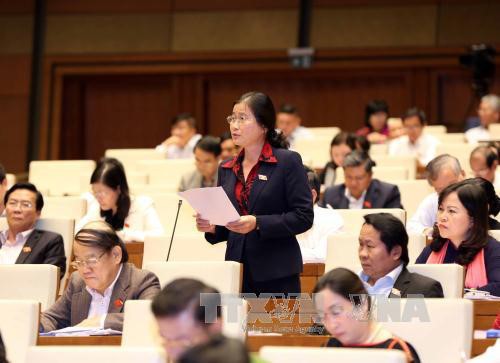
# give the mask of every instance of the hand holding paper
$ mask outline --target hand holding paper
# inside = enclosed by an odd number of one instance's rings
[[[209,187],[205,188],[197,188],[177,193],[182,197],[187,200],[189,204],[193,207],[199,215],[200,220],[204,220],[209,221],[209,224],[214,225],[226,226],[229,222],[233,222],[239,220],[240,216],[232,204],[222,187]]]

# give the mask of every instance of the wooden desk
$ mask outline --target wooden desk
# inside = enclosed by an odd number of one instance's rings
[[[55,337],[39,336],[37,340],[37,345],[41,346],[60,345],[110,345],[114,346],[121,345],[122,336],[99,336],[77,337]]]
[[[301,293],[307,293],[311,294],[316,284],[320,277],[324,274],[325,270],[325,263],[308,263],[303,265],[303,271],[300,278],[301,280]]]
[[[141,269],[142,267],[144,248],[144,243],[142,242],[128,242],[130,243],[125,243],[126,248],[129,255],[129,262],[134,264],[137,268]]]

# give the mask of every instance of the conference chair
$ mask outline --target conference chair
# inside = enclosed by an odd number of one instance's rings
[[[42,210],[41,217],[44,218],[61,218],[61,217],[73,219],[77,221],[81,219],[86,213],[87,209],[87,203],[85,199],[79,196],[72,196],[60,197],[49,196],[44,198],[44,206]]]
[[[463,266],[456,264],[413,264],[407,266],[408,270],[413,273],[417,273],[431,278],[440,282],[443,289],[444,297],[447,298],[460,298],[463,296],[464,284],[464,270]]]
[[[328,236],[327,243],[327,253],[325,261],[325,273],[335,268],[342,267],[346,268],[356,273],[362,270],[358,255],[359,240],[359,230],[354,233],[339,233]]]
[[[435,135],[439,135],[447,133],[447,127],[443,125],[426,125],[424,128],[423,132],[429,134]]]
[[[160,281],[161,287],[175,279],[185,277],[198,279],[211,286],[217,289],[222,293],[237,294],[241,291],[241,278],[242,268],[239,263],[232,261],[222,261],[218,262],[212,261],[191,261],[173,262],[149,262],[142,267],[156,274]]]
[[[0,299],[9,300],[16,300],[23,299],[34,300],[40,303],[43,311],[55,302],[58,290],[59,282],[59,268],[53,265],[45,264],[14,264],[12,265],[0,265],[0,276],[3,276],[0,280]]]
[[[38,301],[30,300],[0,300],[0,330],[4,344],[6,348],[7,360],[11,363],[40,362],[38,361],[30,361],[26,359],[27,348],[36,344],[39,328],[39,319],[40,305]]]
[[[401,195],[401,202],[404,207],[406,211],[408,216],[412,216],[416,211],[422,200],[430,194],[434,192],[434,190],[429,184],[426,180],[402,180],[392,179],[391,183],[397,185]]]
[[[65,363],[69,362],[74,363],[103,362],[137,363],[137,362],[146,363],[164,363],[166,360],[164,349],[152,347],[133,347],[107,346],[37,346],[28,348],[27,357],[27,362],[48,363]]]
[[[312,162],[311,168],[323,168],[326,163],[330,161],[330,144],[333,136],[328,136],[323,135],[308,139],[300,139],[295,142],[293,149],[300,154],[303,160],[311,160]]]
[[[439,134],[433,135],[442,143],[464,143],[466,142],[465,135],[464,133],[445,133],[441,134]]]
[[[395,180],[408,180],[410,175],[410,168],[407,166],[401,165],[403,166],[376,166],[372,168],[373,178],[375,178],[385,182],[391,183]],[[341,184],[345,182],[344,168],[336,168],[336,177],[335,184]]]
[[[161,223],[168,235],[170,236],[175,222],[177,211],[179,207],[179,200],[183,201],[180,207],[176,228],[176,234],[184,234],[197,232],[196,227],[196,222],[194,216],[196,213],[194,210],[185,200],[175,193],[169,193],[167,194],[153,194],[149,196],[153,199],[153,201]]]
[[[377,308],[377,320],[395,335],[411,343],[419,354],[421,362],[432,363],[463,363],[462,356],[470,358],[473,328],[473,302],[466,299],[454,299],[448,298],[440,299],[430,298],[428,299],[401,299],[395,310],[391,305],[391,312],[399,312],[399,320],[396,313],[396,319],[390,320],[386,314],[380,314],[380,307]]]
[[[426,236],[423,234],[409,233],[408,236],[409,237],[408,244],[408,249],[410,262],[415,261],[420,254],[426,246]]]
[[[417,160],[416,156],[400,155],[395,156],[393,155],[378,155],[374,154],[376,155],[372,155],[372,159],[376,162],[376,167],[406,167],[408,170],[408,176],[406,179],[412,180],[416,178]]]
[[[170,252],[169,261],[224,261],[226,248],[226,241],[212,245],[205,240],[203,233],[198,232],[188,233],[176,233],[174,237]],[[144,242],[143,266],[149,262],[166,261],[171,239],[171,236],[147,236]]]
[[[162,344],[162,339],[159,334],[158,327],[154,316],[151,310],[151,300],[126,300],[125,305],[124,312],[123,331],[121,345],[124,347],[160,347]],[[248,305],[246,301],[238,297],[232,297],[229,306],[222,300],[222,324],[223,334],[230,337],[239,339],[243,341],[246,337],[246,321],[248,310]],[[237,307],[233,312],[230,307]]]
[[[176,191],[183,175],[187,173],[195,170],[195,163],[194,159],[168,159],[166,160],[143,160],[137,162],[137,170],[148,175],[150,185],[154,185],[175,186]]]
[[[156,195],[169,194],[176,194],[178,188],[178,184],[172,183],[166,185],[157,184],[153,185],[149,184],[143,185],[136,185],[130,186],[130,191],[132,195],[146,195],[152,197]]]
[[[50,196],[81,195],[81,179],[86,177],[89,181],[92,173],[95,168],[96,164],[93,160],[45,160],[43,161],[34,161],[30,162],[29,171],[29,182],[35,184],[39,190],[47,190]]]
[[[469,161],[470,157],[470,154],[477,145],[465,143],[442,143],[437,146],[436,151],[436,155],[446,154],[450,154],[458,159],[463,170],[470,176],[471,170]]]
[[[369,154],[373,156],[376,155],[387,155],[388,153],[388,143],[382,143],[380,144],[372,144],[370,147]]]
[[[406,224],[406,211],[402,209],[394,208],[382,208],[378,209],[336,209],[343,219],[344,223],[343,231],[350,233],[359,233],[361,227],[364,223],[364,215],[375,213],[390,213],[403,222],[403,224]]]
[[[341,131],[340,128],[336,127],[308,127],[307,130],[311,132],[314,137],[329,137],[330,141]]]
[[[162,160],[166,158],[165,154],[157,151],[153,148],[133,148],[129,149],[107,149],[105,152],[105,157],[110,157],[118,159],[124,166],[127,173],[137,171],[137,162],[144,160]]]
[[[7,188],[9,188],[16,183],[16,178],[15,174],[6,173],[7,184]]]
[[[330,348],[318,347],[264,346],[259,350],[259,356],[268,363],[301,363],[305,362],[324,363],[356,363],[360,362],[381,363],[407,363],[405,354],[399,350],[372,349],[364,348]]]

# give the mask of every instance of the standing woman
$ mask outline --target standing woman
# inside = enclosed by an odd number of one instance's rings
[[[237,156],[221,164],[218,173],[218,185],[222,186],[231,201],[241,216],[239,220],[229,223],[225,226],[215,226],[198,214],[196,220],[198,230],[206,233],[205,238],[212,244],[227,240],[226,260],[241,262],[243,266],[243,293],[300,293],[300,273],[302,269],[302,259],[299,245],[295,236],[311,228],[313,221],[313,208],[312,197],[300,155],[295,152],[287,150],[287,144],[282,135],[275,131],[276,115],[272,100],[266,95],[259,92],[250,92],[243,95],[233,106],[232,114],[227,118],[234,143],[242,149]]]
[[[129,189],[125,173],[124,168],[121,162],[114,158],[104,158],[100,160],[91,176],[90,182],[92,189],[93,198],[88,202],[87,214],[80,220],[75,229],[77,233],[86,223],[97,220],[103,220],[115,229],[122,240],[126,242],[136,241],[143,242],[146,236],[154,236],[164,234],[164,230],[161,224],[153,203],[152,199],[146,196],[140,196],[134,197],[130,195]]]
[[[466,270],[465,287],[487,291],[496,296],[500,296],[500,243],[488,234],[488,203],[486,193],[480,186],[472,184],[466,180],[449,186],[440,193],[438,203],[437,226],[434,230],[433,242],[425,248],[417,259],[415,263],[456,263],[462,265]]]

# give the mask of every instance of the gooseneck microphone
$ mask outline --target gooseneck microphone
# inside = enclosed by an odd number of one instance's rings
[[[172,246],[175,232],[179,214],[182,203],[182,200],[180,199],[179,198],[177,211],[174,224],[172,233],[169,247],[166,260],[168,263],[171,250]]]

